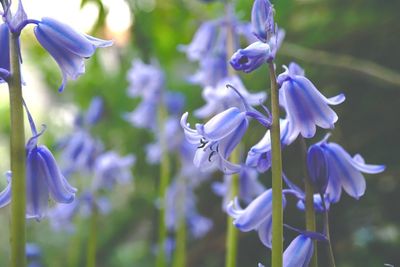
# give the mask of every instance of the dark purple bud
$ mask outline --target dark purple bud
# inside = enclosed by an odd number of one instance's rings
[[[307,164],[309,176],[311,181],[315,188],[318,192],[323,194],[326,190],[328,183],[328,169],[327,160],[323,149],[318,145],[313,145],[308,149],[307,160]]]
[[[9,44],[9,30],[6,23],[0,25],[0,52],[1,50],[0,57],[0,83],[2,83],[6,81],[10,74],[10,65]]]

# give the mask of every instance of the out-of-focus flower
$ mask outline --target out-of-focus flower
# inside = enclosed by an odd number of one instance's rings
[[[261,66],[262,64],[273,61],[279,48],[280,48],[282,42],[285,34],[283,30],[279,30],[277,33],[270,38],[268,43],[258,41],[251,44],[247,48],[237,50],[232,56],[230,60],[230,64],[235,70],[242,71],[246,73],[251,72]]]
[[[193,61],[200,60],[204,57],[210,52],[214,45],[216,41],[217,37],[217,31],[218,21],[208,21],[201,24],[194,36],[190,44],[186,46],[184,45],[179,46],[178,49],[186,53],[189,60]]]
[[[92,56],[97,48],[102,47],[107,47],[112,45],[113,41],[107,41],[95,38],[91,36],[79,33],[67,25],[51,18],[43,18],[34,29],[35,36],[39,42],[53,57],[61,69],[63,77],[62,85],[60,86],[59,91],[62,91],[66,85],[68,78],[75,80],[76,79],[85,72],[84,59]]]
[[[335,143],[329,143],[324,139],[320,144],[321,148],[322,148],[327,159],[329,180],[326,192],[328,194],[330,201],[335,203],[340,199],[342,188],[353,198],[358,199],[365,193],[366,185],[365,179],[362,173],[376,174],[384,171],[385,167],[384,165],[374,165],[366,164],[362,156],[358,154],[352,157],[339,145]]]
[[[249,93],[238,76],[228,76],[219,81],[215,87],[211,86],[206,86],[202,92],[202,95],[206,102],[206,105],[198,109],[194,113],[196,117],[201,118],[206,118],[212,116],[225,110],[229,107],[236,107],[241,108],[243,105],[243,101],[237,92],[241,95],[249,105],[254,106],[260,105],[266,98],[265,92],[262,92],[253,94]],[[228,84],[235,88],[238,91],[236,92],[230,88],[226,86]]]
[[[286,71],[278,76],[277,80],[281,88],[279,94],[279,99],[281,104],[285,109],[287,114],[287,118],[289,122],[289,131],[290,139],[295,139],[300,134],[306,138],[310,138],[314,136],[316,131],[316,126],[319,126],[325,129],[330,129],[334,128],[334,124],[338,118],[337,114],[327,105],[336,105],[342,103],[345,99],[344,95],[341,94],[331,98],[327,98],[321,94],[315,86],[305,77],[299,71],[300,68],[295,64],[290,64]]]
[[[85,122],[89,125],[93,125],[97,123],[100,120],[103,113],[104,107],[104,100],[100,97],[94,97],[91,101],[90,105],[86,112],[85,117]]]
[[[239,204],[237,198],[229,203],[227,207],[227,213],[234,219],[233,223],[240,231],[247,232],[253,230],[257,230],[260,239],[265,246],[271,248],[272,244],[272,233],[271,235],[272,227],[272,189],[268,189],[263,193],[252,201],[245,209],[242,209]],[[286,204],[286,200],[283,194],[283,208]]]
[[[275,32],[275,25],[273,17],[274,13],[272,4],[267,0],[255,0],[253,4],[251,18],[252,31],[255,36],[262,42],[267,43],[271,37]]]
[[[116,152],[111,151],[105,153],[98,156],[95,162],[94,169],[94,175],[93,186],[95,189],[104,188],[111,188],[116,183],[126,184],[132,181],[132,177],[131,168],[135,161],[135,157],[133,155],[129,155],[124,157],[119,156]]]
[[[160,95],[163,89],[165,80],[163,71],[160,68],[157,63],[147,64],[143,63],[140,59],[136,59],[132,61],[132,66],[128,73],[127,78],[129,83],[128,94],[131,97],[142,97],[145,99],[155,98],[159,98]]]

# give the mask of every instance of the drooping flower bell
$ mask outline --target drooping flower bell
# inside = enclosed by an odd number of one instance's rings
[[[334,124],[338,118],[337,114],[328,105],[337,105],[341,103],[345,100],[345,96],[342,93],[334,97],[328,98],[322,95],[314,85],[303,75],[304,73],[298,65],[294,63],[291,63],[284,73],[280,74],[276,80],[281,87],[279,91],[279,101],[286,111],[289,124],[290,139],[295,139],[300,134],[306,138],[310,138],[314,136],[316,131],[316,126],[326,129],[330,129],[334,128]]]
[[[247,232],[253,230],[257,230],[260,239],[265,246],[271,248],[272,246],[272,189],[268,189],[263,193],[255,199],[244,209],[241,208],[238,202],[237,198],[229,203],[227,207],[227,213],[234,219],[233,223],[240,231]],[[286,204],[286,199],[283,194],[283,208]]]
[[[353,198],[358,199],[365,193],[366,187],[366,182],[362,173],[374,174],[383,172],[385,169],[385,165],[374,165],[366,164],[362,156],[358,154],[352,157],[339,145],[335,143],[331,143],[327,142],[325,137],[319,144],[323,150],[327,160],[329,175],[329,180],[326,192],[328,195],[331,202],[338,202],[341,196],[342,188]]]
[[[51,18],[43,18],[34,29],[35,36],[39,42],[53,57],[61,69],[63,78],[62,83],[58,90],[62,92],[66,85],[68,78],[75,80],[76,79],[85,72],[84,59],[92,56],[97,48],[111,46],[113,42],[103,40],[84,34],[79,33],[67,25]]]
[[[70,203],[74,200],[76,189],[70,185],[61,172],[52,154],[45,145],[37,146],[37,140],[43,132],[40,133],[34,135],[28,142],[26,146],[26,188],[27,192],[26,207],[26,217],[38,220],[42,219],[46,214],[48,207],[48,200],[50,198],[59,203]],[[0,193],[0,198],[2,203],[10,202],[10,200],[6,200],[6,198],[11,198],[11,183],[9,183],[6,189]]]
[[[305,266],[303,267],[309,266],[309,263],[313,254],[314,249],[313,240],[309,236],[301,234],[294,239],[285,250],[283,254],[283,267],[296,267]]]

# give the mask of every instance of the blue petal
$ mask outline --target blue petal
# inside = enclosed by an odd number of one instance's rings
[[[283,267],[307,267],[311,259],[313,252],[313,241],[308,236],[300,235],[294,239],[287,248],[284,252],[283,257]]]
[[[361,171],[365,173],[374,174],[383,172],[385,169],[385,165],[377,165],[365,164],[365,162],[361,155],[357,154],[353,157],[353,158],[351,162],[354,167]]]
[[[76,189],[69,185],[69,184],[62,174],[53,156],[49,150],[44,146],[38,146],[38,152],[43,161],[43,170],[45,177],[49,190],[51,197],[57,202],[66,203],[70,203],[74,200]]]
[[[273,190],[269,189],[255,199],[244,209],[237,207],[232,203],[229,204],[227,210],[228,214],[234,218],[233,224],[242,231],[246,232],[255,229],[263,223],[267,219],[272,215],[272,191]]]
[[[34,218],[38,220],[44,217],[47,211],[49,195],[48,185],[45,177],[46,175],[45,167],[44,165],[45,163],[42,158],[38,153],[38,149],[34,147],[29,153],[27,157],[27,172],[26,189],[27,193],[26,198],[26,214],[27,218]]]
[[[198,132],[202,135],[208,140],[219,140],[227,136],[237,129],[242,123],[246,118],[246,114],[236,107],[232,107],[223,112],[218,114],[209,120],[206,124],[202,125],[196,125]]]
[[[187,112],[182,115],[180,123],[182,127],[184,130],[185,136],[187,141],[192,144],[196,144],[196,145],[200,144],[200,139],[203,137],[195,130],[190,128],[190,124],[188,123],[187,122],[188,112]]]
[[[88,109],[85,117],[86,121],[89,125],[93,125],[94,124],[100,119],[103,112],[104,106],[104,102],[102,98],[100,97],[94,97],[92,100]]]
[[[350,156],[346,151],[338,145],[334,143],[330,143],[323,146],[327,152],[329,168],[329,176],[330,182],[339,182],[343,187],[346,192],[351,196],[357,199],[363,195],[365,191],[366,187],[366,183],[364,178],[360,171],[352,165],[352,160]]]
[[[59,91],[63,91],[67,81],[68,77],[74,80],[80,75],[81,75],[85,72],[85,68],[83,58],[69,51],[52,40],[50,36],[49,36],[38,27],[34,27],[34,32],[36,37],[40,43],[52,56],[56,61],[62,71],[63,79],[62,84],[59,89]]]
[[[7,26],[8,25],[4,23],[0,25],[0,52],[1,50],[0,59],[0,71],[1,69],[0,76],[0,83],[5,81],[6,78],[10,75],[9,70],[10,72],[10,59],[9,50],[10,52],[9,45],[9,30]]]
[[[54,44],[65,49],[74,54],[80,57],[88,57],[92,56],[95,51],[96,46],[83,35],[77,32],[68,25],[60,22],[51,18],[43,18],[37,27],[41,30],[42,33],[52,40]]]
[[[320,193],[325,193],[326,188],[328,183],[328,165],[326,157],[323,149],[318,145],[313,145],[308,149],[307,156],[307,164],[309,176],[312,183],[316,190]]]
[[[255,0],[252,8],[251,19],[252,32],[262,42],[266,43],[275,31],[275,24],[273,18],[273,8],[271,4],[268,0]]]
[[[244,49],[240,49],[232,55],[230,63],[235,70],[240,70],[246,72],[250,72],[256,69],[262,65],[262,64],[266,63],[270,55],[271,51],[270,47],[268,44],[260,42],[255,42]]]
[[[261,241],[266,247],[271,248],[272,248],[272,213],[258,228],[258,234]]]
[[[6,188],[2,191],[0,193],[0,208],[2,208],[9,204],[11,201],[11,181],[12,180],[8,179]]]
[[[219,151],[224,158],[228,158],[237,145],[239,144],[247,130],[248,126],[248,122],[245,118],[240,124],[231,134],[220,141]]]

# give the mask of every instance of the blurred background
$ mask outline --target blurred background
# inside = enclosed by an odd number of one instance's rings
[[[178,44],[189,44],[201,21],[218,18],[224,14],[223,4],[219,1],[181,0],[38,0],[23,2],[29,18],[52,17],[69,24],[80,31],[106,39],[114,39],[114,47],[100,50],[86,64],[86,73],[76,81],[71,81],[63,93],[56,92],[62,78],[55,62],[36,41],[30,28],[25,30],[22,37],[24,96],[38,125],[45,123],[49,128],[39,141],[54,149],[58,140],[73,131],[74,118],[80,110],[87,109],[93,96],[102,96],[105,102],[104,118],[92,129],[92,134],[101,139],[106,148],[116,150],[122,155],[134,153],[138,159],[133,169],[134,181],[132,186],[115,188],[118,194],[110,194],[112,210],[99,218],[100,233],[98,237],[98,267],[131,266],[147,267],[154,266],[154,255],[157,236],[157,211],[155,204],[158,182],[158,169],[146,163],[144,145],[151,142],[155,137],[146,130],[133,128],[121,115],[134,109],[139,100],[127,98],[127,73],[133,59],[140,58],[146,62],[156,58],[166,75],[167,88],[181,92],[188,98],[185,110],[190,112],[203,105],[200,86],[187,84],[186,77],[196,71],[196,64],[188,62],[184,54],[177,50]],[[400,264],[400,207],[399,203],[400,147],[400,55],[399,51],[400,35],[400,0],[280,0],[274,2],[277,24],[286,30],[286,38],[277,59],[278,73],[282,70],[280,66],[295,61],[305,69],[307,75],[325,95],[332,96],[344,91],[347,100],[335,109],[340,117],[331,140],[339,143],[352,155],[360,153],[368,163],[384,164],[388,167],[384,173],[372,176],[365,175],[367,182],[367,192],[358,202],[344,194],[341,201],[330,209],[331,233],[338,267],[364,266],[371,267]],[[28,241],[40,245],[44,266],[84,266],[85,243],[88,233],[88,218],[76,218],[76,232],[54,232],[47,221],[28,221]],[[201,239],[188,239],[188,267],[223,267],[225,247],[225,226],[226,216],[221,209],[221,199],[213,193],[210,184],[209,180],[196,189],[198,210],[213,221],[213,229]],[[238,266],[257,266],[258,262],[266,262],[270,252],[262,246],[255,232],[240,233]],[[9,167],[8,153],[9,119],[7,86],[0,85],[0,151],[1,155],[0,171],[5,172]],[[0,209],[0,224],[4,226],[0,238],[0,266],[7,266],[9,252],[8,243],[9,208]],[[265,90],[268,86],[267,68],[263,67],[253,73],[241,76],[248,90],[254,92]],[[284,151],[284,167],[290,176],[298,176],[299,162],[295,147]],[[299,228],[303,227],[303,214],[292,207],[285,210],[285,221]],[[236,1],[235,10],[242,21],[250,20],[252,1]],[[250,147],[263,135],[262,128],[256,128],[247,138],[246,144]],[[265,185],[270,186],[270,171],[259,178]],[[221,180],[222,173],[215,173],[213,180]],[[0,180],[1,190],[6,184],[6,178]],[[285,242],[289,242],[293,237],[289,232]],[[320,131],[317,141],[324,134]]]

